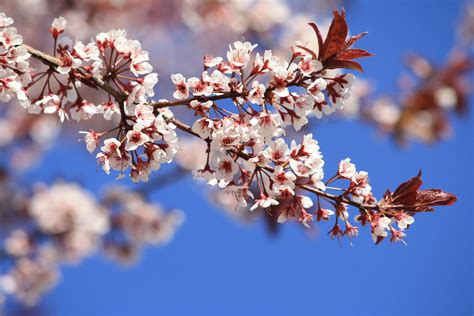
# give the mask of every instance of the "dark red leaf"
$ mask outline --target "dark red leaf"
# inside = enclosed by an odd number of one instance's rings
[[[409,180],[399,185],[398,187],[392,195],[392,199],[394,200],[402,197],[408,194],[415,192],[420,188],[423,183],[421,179],[421,170],[420,170],[417,176],[412,178]]]
[[[336,69],[341,68],[350,69],[354,69],[362,72],[363,70],[361,65],[357,62],[348,60],[343,60],[331,59],[323,63],[326,69]]]
[[[417,191],[417,204],[425,204],[431,206],[444,206],[451,205],[457,201],[457,197],[451,193],[445,192],[439,189],[426,189],[428,190]]]
[[[318,27],[315,23],[309,23],[309,24],[313,29],[314,30],[317,37],[318,45],[319,56],[323,55],[322,54],[323,46],[323,39],[320,31]]]
[[[373,56],[373,54],[361,49],[348,49],[343,51],[337,55],[337,59],[342,60],[349,60],[358,58],[365,57]]]
[[[346,41],[344,49],[348,49],[349,48],[362,37],[368,34],[368,32],[364,32],[353,36]]]
[[[419,190],[422,184],[421,175],[421,170],[417,176],[403,183],[396,189],[394,193],[387,191],[384,196],[384,201],[379,205],[383,208],[390,209],[404,209],[407,213],[426,212],[433,211],[433,206],[445,206],[453,204],[457,201],[457,197],[450,193],[437,189],[433,189]]]
[[[338,11],[333,11],[334,16],[332,21],[325,41],[323,45],[323,48],[320,54],[319,59],[323,61],[340,52],[344,49],[347,35],[348,33],[348,27],[345,18],[345,13],[343,10],[340,15]]]

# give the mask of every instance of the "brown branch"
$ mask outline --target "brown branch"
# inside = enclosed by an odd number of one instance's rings
[[[114,97],[116,101],[120,103],[127,98],[122,94],[103,81],[102,77],[95,75],[91,74],[82,68],[77,68],[73,70],[78,72],[83,78],[87,79],[91,79],[97,86],[105,91]],[[22,46],[35,58],[41,61],[47,65],[55,69],[63,64],[60,59],[49,55],[34,48],[28,45],[24,44]]]
[[[194,97],[182,100],[166,102],[155,102],[150,104],[158,108],[181,105],[186,105],[195,100],[214,100],[212,101],[240,97],[244,97],[249,94],[245,89],[242,93],[234,92],[225,93],[221,95],[216,95],[208,97]],[[301,188],[317,195],[334,201],[335,202],[343,203],[354,206],[360,209],[367,209],[380,210],[380,207],[376,204],[369,205],[356,202],[341,196],[334,195],[307,185],[302,185]],[[100,76],[92,76],[87,71],[82,68],[75,69],[80,75],[93,80],[100,88],[114,96],[117,102],[122,103],[126,99],[126,95],[123,94],[104,82]],[[57,58],[53,57],[29,46],[24,44],[23,45],[32,56],[46,64],[55,68],[61,66],[61,61]],[[202,140],[198,134],[194,132],[190,126],[174,118],[170,121],[178,127],[181,130]],[[231,152],[244,159],[248,160],[252,156],[243,152],[231,150]],[[265,166],[266,170],[273,172],[273,168],[269,166]],[[270,93],[270,89],[265,92]]]
[[[154,107],[159,108],[169,107],[183,105],[187,105],[191,102],[195,100],[202,102],[211,101],[215,101],[225,99],[231,99],[239,97],[245,97],[249,94],[246,90],[241,93],[237,92],[230,92],[224,93],[220,95],[215,95],[206,97],[200,96],[196,97],[192,97],[185,99],[174,101],[165,101],[148,103]]]
[[[52,67],[56,67],[61,66],[61,62],[58,58],[51,56],[36,49],[28,45],[24,44],[22,46],[34,57],[39,60],[48,65]]]

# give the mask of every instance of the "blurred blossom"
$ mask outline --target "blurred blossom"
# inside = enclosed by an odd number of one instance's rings
[[[283,0],[261,0],[239,1],[225,1],[207,0],[203,1],[197,0],[183,0],[182,17],[183,21],[187,26],[196,31],[207,31],[224,27],[230,27],[234,32],[243,33],[250,31],[261,32],[265,32],[289,19],[291,11],[288,3]]]
[[[180,227],[184,221],[184,213],[178,210],[173,210],[165,212],[163,208],[158,205],[149,203],[145,201],[142,195],[128,191],[123,188],[116,187],[108,189],[105,194],[102,204],[108,208],[111,212],[111,231],[104,239],[104,248],[106,254],[122,263],[129,264],[135,261],[141,248],[146,245],[151,245],[158,246],[168,243],[174,236],[178,227]]]
[[[390,130],[396,123],[399,119],[400,115],[400,109],[397,104],[396,104],[389,98],[381,98],[374,101],[371,111],[374,120],[379,123],[382,129]]]
[[[108,232],[110,225],[106,210],[99,206],[94,197],[76,184],[59,183],[47,188],[41,188],[37,190],[30,201],[28,208],[31,215],[41,231],[47,234],[61,236],[59,244],[61,248],[61,254],[67,261],[77,261],[94,251],[99,245],[99,241],[102,236]]]
[[[367,80],[360,78],[353,84],[352,92],[350,96],[346,101],[340,115],[351,118],[360,118],[362,115],[363,107],[372,95],[375,89],[373,85]]]
[[[61,128],[56,119],[50,116],[33,116],[18,106],[8,106],[0,110],[0,148],[6,155],[11,167],[21,171],[29,168],[36,164],[43,153],[54,145]]]
[[[451,129],[448,112],[456,112],[459,116],[466,113],[469,94],[471,93],[468,75],[474,66],[473,60],[468,56],[458,51],[454,51],[446,62],[440,66],[435,66],[422,56],[410,55],[407,61],[407,65],[413,76],[402,76],[401,81],[402,90],[398,99],[390,97],[384,97],[367,101],[362,114],[376,123],[382,131],[392,134],[399,144],[404,144],[410,139],[416,139],[429,143],[437,141],[450,135]]]
[[[186,138],[181,138],[180,148],[176,156],[175,160],[179,166],[187,170],[197,170],[206,163],[206,152],[207,146],[202,140]]]
[[[57,282],[59,278],[59,272],[55,263],[50,261],[49,258],[44,258],[41,253],[35,260],[27,258],[20,258],[9,272],[9,276],[3,276],[4,280],[8,280],[7,284],[3,284],[6,293],[15,295],[17,299],[28,305],[35,305],[44,293],[50,290]]]
[[[160,246],[168,243],[173,237],[177,228],[183,223],[184,217],[180,211],[174,210],[166,213],[160,206],[146,202],[142,196],[122,188],[110,188],[102,201],[98,201],[94,195],[75,183],[59,182],[50,186],[38,185],[30,196],[26,190],[15,190],[5,178],[0,184],[3,195],[0,194],[0,215],[2,228],[0,254],[3,265],[0,271],[0,298],[10,294],[27,305],[33,305],[58,282],[60,275],[60,265],[65,264],[79,263],[86,257],[100,251],[120,262],[126,262],[131,256],[136,257],[141,248],[146,245]]]
[[[458,32],[461,39],[472,51],[474,43],[474,4],[471,0],[465,5],[461,22],[458,28]]]

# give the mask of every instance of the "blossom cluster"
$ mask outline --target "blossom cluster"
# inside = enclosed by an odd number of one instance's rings
[[[154,108],[146,103],[149,97],[155,96],[153,88],[158,81],[158,75],[152,72],[148,52],[142,49],[139,41],[127,39],[125,30],[115,30],[98,34],[92,42],[85,44],[78,40],[73,46],[71,40],[63,36],[67,22],[64,18],[60,17],[54,20],[49,30],[54,40],[54,54],[57,58],[58,66],[31,74],[32,80],[22,90],[21,85],[19,91],[28,93],[28,98],[18,96],[23,105],[31,113],[57,114],[61,122],[70,118],[77,121],[90,119],[95,115],[100,115],[107,121],[120,114],[121,121],[119,127],[103,132],[84,132],[87,149],[92,153],[102,140],[101,152],[97,154],[97,160],[107,174],[111,169],[119,171],[119,177],[123,176],[125,171],[131,167],[130,175],[133,181],[147,181],[151,171],[159,169],[161,162],[170,162],[177,150],[178,143],[174,127],[169,121],[173,116],[172,112],[164,109],[154,112]],[[126,97],[118,101],[111,91],[104,95],[104,101],[95,104],[85,97],[84,87],[94,87],[98,80],[103,80],[104,84],[109,84]],[[108,133],[117,132],[116,137],[107,137]],[[11,23],[12,19],[4,17],[4,21]],[[22,41],[17,41],[13,45],[20,45]],[[17,48],[24,50],[23,45]]]
[[[11,26],[13,23],[13,19],[0,12],[0,100],[3,102],[7,102],[14,98],[18,99],[21,104],[24,104],[29,100],[23,88],[24,85],[31,81],[30,72],[31,68],[28,62],[30,55],[22,45],[23,43],[23,37],[17,33],[17,29]]]
[[[67,37],[63,36],[67,22],[64,18],[60,17],[53,21],[50,32],[54,40],[54,55],[59,66],[49,68],[43,71],[36,72],[32,75],[33,81],[25,88],[30,92],[29,101],[25,106],[30,113],[38,113],[57,114],[61,122],[70,118],[77,121],[90,119],[95,115],[102,115],[106,120],[110,120],[114,114],[119,114],[119,106],[109,93],[102,100],[98,99],[96,104],[86,98],[83,86],[94,87],[94,76],[100,77],[106,82],[127,93],[128,97],[124,102],[124,114],[134,113],[135,102],[143,102],[154,95],[153,87],[158,81],[158,75],[152,72],[152,68],[148,61],[149,57],[148,52],[142,49],[139,41],[127,39],[125,30],[113,30],[106,33],[99,33],[94,40],[86,44],[80,41],[74,43]]]
[[[244,71],[249,65],[252,58],[251,54],[257,45],[253,45],[249,42],[236,41],[229,49],[226,55],[227,61],[221,57],[205,56],[204,61],[205,70],[199,78],[194,77],[187,79],[180,73],[172,75],[172,80],[175,85],[176,89],[173,95],[176,99],[185,99],[191,94],[196,98],[229,92],[238,94],[236,105],[241,107],[243,103],[247,103],[250,111],[259,111],[258,107],[272,106],[277,114],[274,119],[280,120],[282,125],[286,126],[291,125],[298,131],[308,123],[308,116],[314,115],[318,118],[342,108],[346,99],[350,96],[350,90],[355,78],[353,74],[335,74],[333,78],[324,77],[329,72],[324,69],[320,61],[314,59],[309,52],[296,46],[293,49],[291,63],[274,55],[271,50],[267,50],[262,54],[256,53],[251,66],[249,75],[245,78]],[[212,102],[200,102],[194,100],[188,105],[198,114],[205,114],[213,104]],[[304,87],[303,93],[290,89],[293,87]],[[208,69],[212,67],[216,68],[211,73]],[[235,79],[236,75],[240,75],[241,80]],[[255,80],[258,76],[262,79]],[[270,112],[265,107],[265,112]]]
[[[148,181],[151,172],[160,168],[161,163],[165,162],[170,163],[178,150],[178,138],[175,130],[176,126],[170,121],[173,117],[173,113],[167,109],[159,109],[156,116],[153,107],[147,104],[141,103],[134,108],[136,121],[131,128],[124,134],[120,129],[116,138],[105,138],[99,152],[96,156],[97,161],[108,175],[111,169],[119,172],[119,177],[125,176],[123,174],[130,168],[130,176],[133,182]],[[84,139],[89,152],[93,152],[97,148],[99,141],[106,133],[100,133],[92,130],[88,132],[81,132],[85,134]]]

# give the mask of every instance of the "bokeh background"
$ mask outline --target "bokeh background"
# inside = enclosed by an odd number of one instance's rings
[[[102,256],[92,256],[76,266],[64,266],[61,282],[38,306],[30,309],[15,305],[9,307],[9,312],[30,315],[134,315],[181,314],[302,315],[306,314],[363,315],[472,315],[474,298],[473,279],[473,130],[473,114],[471,110],[465,117],[450,116],[453,125],[451,137],[430,145],[415,141],[402,149],[389,137],[381,136],[369,125],[356,119],[333,119],[309,128],[319,141],[325,158],[327,174],[331,174],[340,159],[350,156],[360,170],[368,170],[375,195],[380,197],[385,189],[395,187],[422,169],[426,187],[440,187],[459,196],[458,203],[448,208],[438,208],[435,213],[417,215],[415,225],[408,231],[407,246],[385,242],[377,246],[373,245],[368,231],[363,230],[352,246],[344,239],[341,244],[326,237],[329,225],[317,225],[315,233],[309,234],[296,225],[283,225],[277,234],[270,234],[263,220],[244,223],[221,211],[207,197],[208,191],[205,185],[196,184],[191,176],[183,177],[150,190],[150,199],[167,207],[180,208],[186,215],[186,221],[169,245],[159,248],[146,248],[135,265],[128,267],[117,266]],[[376,55],[363,61],[365,71],[361,76],[369,79],[374,85],[376,94],[385,95],[398,90],[397,77],[403,73],[403,59],[409,52],[419,53],[434,63],[442,64],[459,40],[457,36],[460,21],[468,5],[465,1],[444,0],[386,1],[353,0],[345,2],[349,26],[353,33],[370,32],[358,45]],[[154,21],[160,26],[147,26],[146,31],[136,24],[128,29],[130,38],[140,38],[156,64],[162,84],[158,84],[159,96],[170,97],[167,72],[195,73],[191,65],[197,65],[209,44],[211,52],[223,53],[229,41],[242,38],[238,31],[217,35],[206,33],[200,36],[190,35],[189,29],[181,26],[166,27],[166,22]],[[51,182],[58,178],[76,181],[98,194],[113,178],[97,170],[96,162],[76,140],[77,126],[70,124],[57,141],[57,145],[37,158],[37,164],[21,175],[26,183]],[[314,3],[309,7],[316,11],[321,5],[322,17],[330,7],[340,7],[341,3]],[[107,26],[125,27],[130,24],[122,20],[126,15],[114,19],[112,11]],[[165,2],[156,1],[155,11],[166,10]],[[15,17],[15,9],[4,1],[8,14]],[[46,33],[49,21],[45,21],[42,32]],[[274,39],[269,39],[263,46],[270,47]],[[32,11],[37,2],[30,2]],[[201,40],[201,45],[191,45]]]

